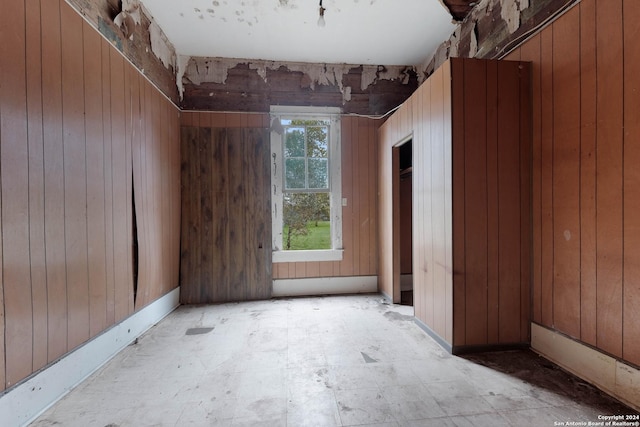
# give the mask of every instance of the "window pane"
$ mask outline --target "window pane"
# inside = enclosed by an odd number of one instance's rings
[[[289,159],[285,159],[285,189],[305,189],[305,162],[304,158],[300,159],[291,159],[287,158]]]
[[[308,159],[308,184],[310,189],[328,189],[329,184],[328,175],[328,159]]]
[[[305,157],[305,143],[304,139],[305,131],[304,127],[294,127],[286,129],[286,137],[284,153],[285,158],[292,157]]]
[[[328,127],[311,127],[311,126],[307,128],[308,145],[307,146],[307,156],[317,158],[328,158]]]
[[[283,245],[285,250],[304,250],[331,249],[330,206],[330,200],[329,193],[284,193],[283,198]]]

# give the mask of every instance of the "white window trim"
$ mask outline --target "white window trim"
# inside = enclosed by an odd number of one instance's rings
[[[343,256],[342,237],[342,193],[341,170],[341,150],[340,109],[335,107],[308,107],[272,106],[270,110],[271,116],[271,177],[272,199],[272,251],[272,262],[341,261]],[[330,120],[329,143],[330,207],[332,242],[332,249],[324,250],[283,250],[283,231],[281,214],[283,210],[283,187],[282,134],[283,130],[281,123],[282,118],[291,119],[318,120]]]

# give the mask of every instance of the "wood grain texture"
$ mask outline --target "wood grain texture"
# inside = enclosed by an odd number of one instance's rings
[[[86,141],[87,216],[89,307],[89,336],[95,336],[107,327],[106,312],[106,273],[105,198],[104,145],[102,83],[102,63],[101,38],[85,21],[83,24],[84,94]]]
[[[579,8],[573,8],[563,19],[563,25],[554,27],[553,38],[553,137],[554,141],[553,152],[554,169],[553,174],[553,190],[554,268],[553,273],[554,325],[561,331],[572,337],[580,337],[580,305],[571,303],[580,300],[580,135],[580,53]]]
[[[473,131],[464,127],[465,100],[464,89],[465,70],[463,61],[451,61],[452,89],[452,118],[451,122],[452,128],[452,185],[451,194],[447,196],[452,198],[452,230],[453,290],[453,323],[454,327],[451,344],[458,343],[465,344],[466,308],[466,258],[465,237],[466,233],[465,224],[465,185],[466,179],[465,134]],[[434,301],[434,305],[440,303],[440,301]]]
[[[615,356],[622,357],[622,327],[623,219],[623,68],[619,58],[623,58],[622,9],[622,2],[617,0],[605,4],[601,2],[596,2],[596,15],[598,19],[598,28],[596,41],[597,55],[597,149],[596,207],[597,217],[596,225],[597,249],[597,346]]]
[[[26,41],[25,34],[25,19],[15,19],[25,15],[25,4],[21,0],[8,5],[0,18],[3,41],[1,51],[4,58],[12,58],[11,62],[4,60],[1,70],[2,85],[0,89],[0,138],[2,145],[0,164],[0,181],[2,185],[2,222],[4,317],[5,358],[6,368],[5,385],[9,388],[32,371],[33,344],[32,339],[32,299],[30,281],[29,224],[29,163],[27,113],[26,61],[25,56]]]
[[[60,16],[60,1],[41,2],[41,14],[51,18],[42,21],[42,73],[43,95],[43,120],[45,175],[45,247],[47,279],[48,353],[48,362],[51,362],[67,352],[67,281],[66,272],[64,202],[64,156],[62,123],[62,96]]]
[[[39,369],[47,364],[48,346],[47,332],[48,328],[47,307],[47,291],[46,270],[44,204],[45,199],[44,188],[44,139],[42,122],[43,118],[42,89],[42,58],[41,49],[42,43],[40,7],[40,2],[25,2],[26,28],[26,69],[28,130],[29,170],[29,239],[31,274],[33,325],[33,370]]]
[[[482,61],[464,62],[463,92],[465,97],[464,108],[464,128],[472,131],[465,133],[464,149],[465,165],[464,201],[465,239],[465,251],[472,255],[465,259],[466,287],[466,299],[472,303],[466,305],[465,343],[469,345],[487,344],[488,340],[488,322],[477,321],[480,319],[486,319],[488,315],[488,237],[487,162],[480,159],[487,159],[487,125],[488,85],[480,83],[487,81],[487,63]]]
[[[502,124],[498,137],[498,179],[499,183],[498,206],[498,213],[500,220],[498,239],[499,243],[499,278],[500,288],[498,309],[499,313],[499,342],[504,343],[514,343],[521,342],[520,316],[521,288],[521,234],[520,153],[522,142],[520,138],[520,99],[519,62],[503,62],[498,65],[498,98],[500,102],[498,108],[499,119]]]
[[[64,6],[61,11],[62,77],[62,92],[64,155],[65,244],[67,264],[68,338],[68,350],[73,349],[89,338],[87,232],[86,190],[87,192],[85,153],[84,100],[83,91],[76,88],[84,86],[82,42],[82,18],[69,8]]]
[[[270,148],[267,129],[186,127],[182,126],[182,200],[181,302],[186,303],[202,303],[264,299],[271,297],[272,278],[270,222],[269,161]]]
[[[131,283],[132,272],[133,196],[131,182],[134,170],[132,151],[147,125],[153,130],[148,160],[156,165],[158,182],[170,174],[179,175],[179,163],[172,172],[169,162],[169,146],[178,147],[179,139],[168,130],[179,127],[178,110],[161,96],[152,99],[162,114],[155,118],[145,115],[140,97],[142,76],[64,1],[12,1],[0,19],[2,36],[9,45],[1,47],[7,61],[3,62],[0,101],[0,178],[2,292],[1,307],[3,356],[0,365],[2,388],[10,387],[112,326],[119,319],[132,314]],[[166,250],[150,264],[158,272],[148,284],[150,302],[177,285],[177,279],[168,279],[168,266],[178,264]],[[171,227],[158,220],[157,243],[169,242],[179,237],[179,227]],[[173,196],[166,196],[163,209],[179,207],[179,193],[174,191]],[[150,192],[166,193],[150,179]],[[155,210],[140,214],[154,217]],[[149,86],[150,94],[158,90]]]
[[[595,346],[597,341],[596,331],[597,313],[597,293],[596,252],[597,248],[596,233],[596,133],[597,126],[596,105],[597,100],[595,91],[596,83],[596,29],[595,0],[584,0],[580,6],[580,71],[581,93],[580,125],[581,129],[580,144],[580,252],[581,259],[580,266],[580,339],[589,344]],[[534,215],[537,210],[534,205]]]
[[[553,297],[553,268],[554,256],[553,237],[554,233],[553,224],[553,91],[553,26],[545,29],[541,34],[541,91],[540,95],[541,109],[541,208],[541,223],[540,227],[541,243],[541,321],[547,325],[553,325],[554,302]]]
[[[497,307],[499,303],[500,288],[499,273],[499,236],[500,220],[498,211],[499,191],[498,166],[498,137],[500,127],[498,109],[498,64],[490,61],[487,66],[486,92],[487,96],[486,111],[486,146],[486,175],[487,209],[486,213],[487,221],[487,307]],[[498,310],[487,310],[487,342],[498,342],[499,338],[500,320]]]
[[[635,217],[638,181],[633,163],[637,156],[635,145],[637,120],[632,117],[637,107],[637,86],[632,76],[639,72],[638,54],[635,40],[637,33],[638,6],[632,1],[615,0],[610,2],[585,0],[521,46],[522,58],[533,61],[533,157],[533,296],[533,320],[597,348],[601,351],[635,364],[638,360],[637,325],[636,310],[630,309],[637,304],[637,226]]]
[[[529,308],[530,272],[529,268],[530,166],[530,75],[527,65],[523,63],[460,59],[451,59],[430,77],[407,102],[408,107],[402,107],[381,126],[379,133],[381,160],[380,189],[381,210],[380,259],[392,256],[395,245],[392,238],[390,217],[384,217],[390,208],[381,204],[394,201],[392,185],[384,180],[390,176],[383,170],[393,171],[392,156],[384,158],[383,150],[392,155],[396,136],[412,131],[414,149],[413,176],[414,301],[415,315],[454,348],[521,343],[529,339]]]
[[[541,259],[541,235],[538,231],[542,224],[541,211],[541,199],[542,195],[541,180],[541,110],[540,93],[541,89],[540,72],[540,42],[541,38],[539,33],[521,48],[521,60],[531,62],[532,108],[532,169],[531,173],[532,181],[531,189],[532,193],[532,259],[531,294],[532,298],[531,309],[531,319],[540,323],[542,310],[541,293],[542,274]]]
[[[625,83],[624,114],[624,177],[624,261],[623,336],[623,355],[624,359],[636,365],[640,365],[640,310],[640,244],[640,218],[637,213],[640,212],[640,168],[637,167],[640,161],[640,147],[638,143],[640,136],[640,126],[635,112],[639,111],[640,101],[636,95],[640,92],[640,85],[638,84],[637,73],[640,68],[640,49],[635,41],[640,35],[639,28],[631,23],[640,18],[640,5],[636,2],[626,0],[623,4],[624,10],[624,79]]]

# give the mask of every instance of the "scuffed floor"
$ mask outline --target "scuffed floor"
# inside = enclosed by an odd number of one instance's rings
[[[362,425],[391,426],[552,426],[556,423],[598,421],[598,416],[636,413],[531,352],[521,351],[457,357],[448,355],[412,321],[413,307],[384,304],[379,295],[287,299],[208,306],[182,306],[121,353],[34,422],[32,426],[236,426],[339,426]]]

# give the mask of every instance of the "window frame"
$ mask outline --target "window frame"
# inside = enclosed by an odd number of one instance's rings
[[[342,234],[342,208],[341,147],[340,108],[334,107],[313,107],[271,106],[270,113],[272,126],[270,135],[271,149],[272,224],[272,259],[273,263],[286,262],[333,261],[340,261],[343,257]],[[329,145],[328,150],[331,235],[332,248],[315,250],[283,250],[283,223],[282,219],[284,186],[284,153],[283,149],[284,127],[281,123],[283,119],[290,120],[324,120],[329,122]],[[315,192],[307,189],[303,192]],[[301,192],[296,190],[291,192]]]

